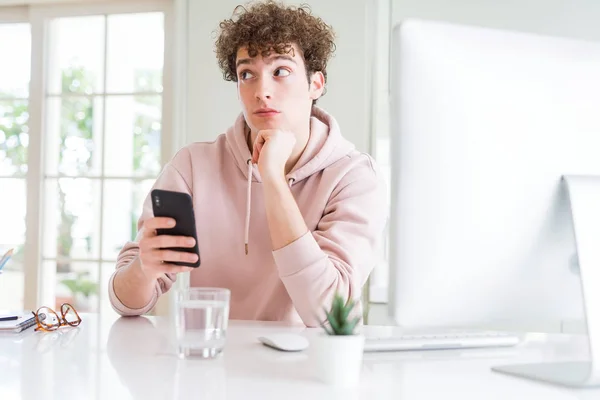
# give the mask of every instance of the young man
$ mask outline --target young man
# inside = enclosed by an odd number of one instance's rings
[[[384,186],[371,157],[355,150],[353,145],[344,139],[334,118],[313,104],[325,91],[326,65],[334,49],[334,35],[329,26],[306,10],[268,2],[255,4],[220,24],[220,33],[216,43],[217,58],[226,80],[236,82],[242,112],[229,130],[211,143],[194,143],[182,148],[164,168],[153,187],[189,193],[193,198],[201,266],[195,269],[171,265],[175,261],[195,262],[197,256],[160,248],[193,246],[193,239],[156,234],[156,229],[169,227],[172,220],[153,217],[150,197],[146,198],[136,241],[127,243],[119,254],[116,270],[108,284],[112,306],[123,315],[139,315],[150,311],[159,296],[169,290],[179,272],[190,272],[190,286],[228,287],[231,291],[230,318],[235,319],[301,321],[307,326],[319,326],[323,311],[336,293],[359,300],[362,288],[376,261],[376,249],[387,217]]]

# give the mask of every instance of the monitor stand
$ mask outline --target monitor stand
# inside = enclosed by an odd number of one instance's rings
[[[537,380],[570,387],[584,388],[600,386],[600,176],[564,176],[563,181],[566,187],[570,201],[576,245],[579,262],[583,299],[584,310],[586,315],[590,357],[589,362],[569,362],[511,365],[492,367],[494,371],[524,378]]]

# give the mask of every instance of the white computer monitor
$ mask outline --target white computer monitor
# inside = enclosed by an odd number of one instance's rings
[[[559,38],[426,21],[410,20],[398,25],[392,32],[391,107],[392,206],[390,249],[390,314],[398,325],[412,328],[455,327],[541,331],[577,330],[585,322],[576,247],[567,191],[561,179],[565,175],[600,175],[600,44]]]

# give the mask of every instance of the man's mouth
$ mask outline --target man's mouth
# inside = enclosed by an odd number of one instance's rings
[[[279,114],[279,111],[276,110],[271,108],[262,108],[255,111],[254,114],[260,117],[270,117]]]

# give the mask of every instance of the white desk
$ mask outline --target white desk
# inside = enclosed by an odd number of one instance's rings
[[[492,365],[525,362],[586,359],[585,339],[577,336],[528,334],[524,345],[510,349],[381,353],[366,353],[360,387],[350,391],[336,391],[313,379],[307,353],[283,353],[259,345],[255,338],[263,333],[277,331],[293,331],[311,335],[318,332],[300,327],[286,327],[281,324],[231,321],[225,352],[218,360],[178,360],[174,352],[174,336],[168,320],[159,318],[100,318],[96,315],[85,315],[80,328],[62,330],[60,334],[29,331],[18,336],[0,336],[0,399],[53,400],[86,399],[311,399],[438,399],[445,398],[468,399],[599,399],[599,390],[572,390],[501,375],[489,370]],[[372,330],[388,328],[365,327]]]

